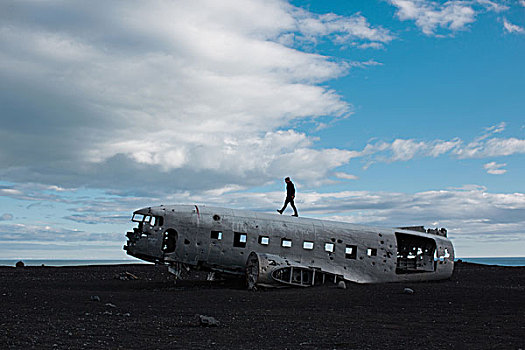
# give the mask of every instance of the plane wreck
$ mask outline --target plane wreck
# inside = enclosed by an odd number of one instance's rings
[[[238,275],[245,275],[249,288],[295,286],[303,287],[319,285],[328,282],[349,281],[359,283],[374,283],[436,280],[450,278],[454,268],[454,249],[445,229],[426,230],[422,227],[383,228],[299,217],[288,217],[242,210],[192,205],[175,205],[142,208],[134,212],[132,219],[137,225],[132,232],[127,233],[128,240],[124,248],[128,254],[143,260],[168,265],[169,271],[180,277],[185,270],[196,269]]]

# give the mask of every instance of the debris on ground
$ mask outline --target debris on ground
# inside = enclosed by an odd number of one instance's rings
[[[216,327],[220,325],[220,322],[214,318],[210,316],[200,315],[195,315],[198,317],[199,323],[201,326],[206,327]]]
[[[114,279],[125,280],[138,280],[139,278],[135,275],[131,273],[126,271],[127,272],[122,272],[114,275]]]

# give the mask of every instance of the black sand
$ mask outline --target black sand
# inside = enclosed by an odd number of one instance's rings
[[[497,267],[459,263],[451,280],[436,282],[371,285],[349,285],[345,291],[334,286],[302,289],[283,289],[252,292],[245,290],[239,282],[182,281],[174,285],[165,268],[148,265],[121,265],[113,266],[0,268],[0,349],[124,348],[128,349],[415,349],[525,349],[525,267]],[[196,314],[215,317],[220,323],[220,327],[204,327],[199,324]],[[113,275],[127,271],[138,276],[140,280],[117,280]],[[416,291],[411,295],[402,293],[406,286]],[[92,301],[91,296],[98,296],[101,301]],[[205,274],[201,273],[193,278],[203,278]]]

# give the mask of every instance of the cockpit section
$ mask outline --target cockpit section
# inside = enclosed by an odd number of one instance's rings
[[[127,243],[124,247],[128,254],[147,261],[156,262],[161,260],[164,249],[163,234],[164,217],[161,215],[156,215],[149,209],[142,209],[135,212],[130,220],[138,225],[132,229],[134,230],[126,234],[128,239]]]

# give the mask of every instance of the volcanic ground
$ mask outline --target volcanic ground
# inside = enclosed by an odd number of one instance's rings
[[[0,349],[294,349],[525,349],[525,267],[503,267],[458,263],[451,279],[435,282],[362,285],[348,283],[346,289],[338,289],[335,285],[307,288],[291,288],[248,291],[241,280],[226,280],[206,281],[204,272],[193,273],[188,279],[176,283],[165,267],[144,264],[72,267],[0,267]],[[404,288],[411,288],[415,293],[408,294]],[[205,323],[217,321],[218,325]]]

